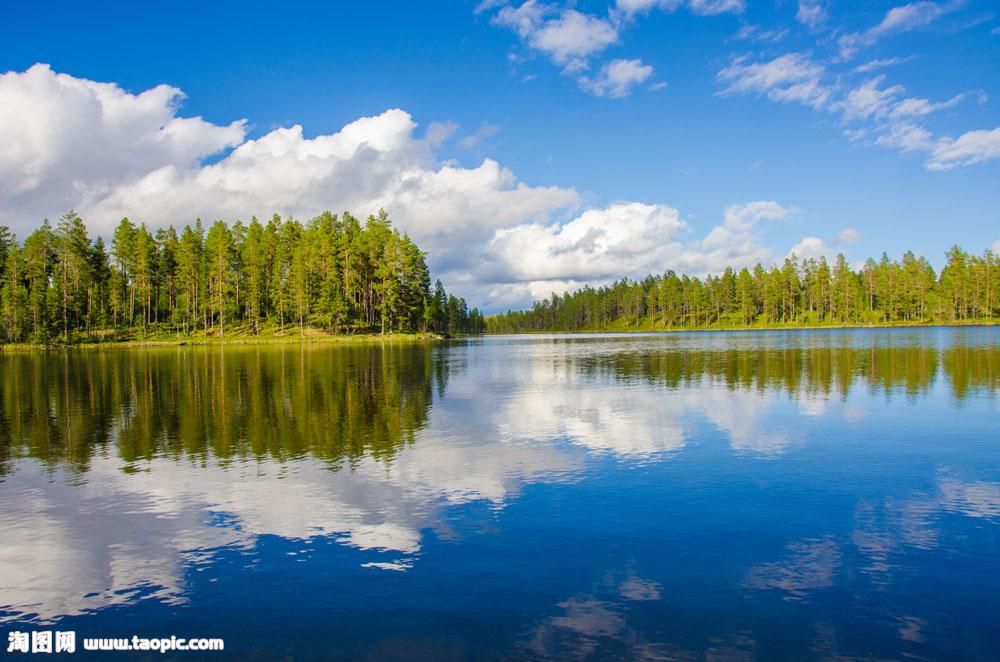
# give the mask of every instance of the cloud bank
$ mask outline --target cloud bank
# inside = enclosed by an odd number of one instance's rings
[[[585,284],[600,285],[624,276],[638,277],[671,269],[699,275],[773,259],[774,253],[764,244],[762,221],[776,221],[796,213],[775,201],[751,201],[727,207],[721,222],[701,238],[678,209],[667,205],[622,201],[598,208],[581,207],[581,194],[573,188],[527,185],[495,160],[487,158],[472,167],[438,159],[434,151],[450,139],[478,145],[497,129],[488,125],[461,139],[454,124],[431,124],[422,135],[409,113],[397,108],[350,122],[334,133],[309,137],[299,125],[276,129],[250,139],[246,119],[221,125],[181,114],[182,91],[164,84],[135,94],[112,83],[101,83],[54,72],[42,64],[0,76],[0,143],[10,147],[0,153],[0,215],[22,239],[45,218],[54,219],[71,207],[79,211],[93,233],[107,236],[123,216],[154,228],[169,224],[181,226],[196,220],[267,218],[273,213],[305,219],[326,209],[364,216],[382,208],[429,253],[431,269],[472,304],[496,308],[527,305],[531,299]],[[964,140],[937,156],[944,165],[983,158],[975,143]],[[623,74],[610,67],[604,94],[615,95],[617,77],[643,76],[641,65],[627,62]]]

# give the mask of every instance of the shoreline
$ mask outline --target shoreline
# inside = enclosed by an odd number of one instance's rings
[[[79,342],[25,343],[0,343],[0,352],[34,351],[43,350],[155,348],[182,347],[233,347],[311,345],[329,344],[333,345],[438,342],[450,339],[489,336],[547,335],[660,334],[777,331],[796,331],[958,328],[999,327],[1000,320],[943,323],[939,322],[856,325],[777,325],[729,327],[660,328],[651,327],[629,328],[525,331],[509,332],[488,332],[472,335],[445,336],[433,333],[335,334],[312,333],[302,336],[297,334],[256,336],[240,334],[225,337],[200,335],[179,338],[167,337],[161,334],[143,338],[102,341],[98,340],[83,340]]]
[[[82,349],[86,350],[144,348],[193,347],[239,347],[337,344],[341,345],[386,343],[399,344],[446,340],[444,336],[432,333],[389,333],[385,334],[313,334],[302,336],[297,334],[256,336],[248,335],[235,335],[227,337],[209,336],[191,336],[179,338],[169,338],[161,335],[147,338],[102,341],[98,340],[83,340],[79,342],[61,343],[0,343],[0,352],[12,351],[71,350]]]
[[[858,325],[850,324],[810,325],[775,325],[726,327],[656,328],[652,327],[638,328],[622,328],[599,329],[589,328],[569,331],[559,330],[502,332],[487,332],[481,335],[498,336],[529,335],[587,335],[610,334],[645,334],[654,333],[671,334],[680,333],[772,331],[839,330],[860,329],[864,330],[883,329],[923,329],[938,328],[995,327],[1000,326],[1000,319],[987,321],[904,323],[874,324]]]

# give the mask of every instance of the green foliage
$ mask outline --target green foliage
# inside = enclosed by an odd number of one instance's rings
[[[178,232],[171,226],[154,232],[123,217],[112,236],[110,255],[100,237],[91,243],[81,217],[70,210],[53,230],[47,220],[20,245],[6,227],[0,227],[0,340],[7,342],[94,341],[120,339],[124,334],[172,332],[184,336],[196,333],[221,336],[235,324],[257,335],[263,327],[278,327],[278,333],[354,333],[431,331],[446,334],[482,332],[486,323],[477,309],[469,310],[463,299],[448,296],[439,282],[432,293],[425,254],[406,235],[393,228],[384,210],[362,223],[346,212],[341,219],[327,211],[305,223],[276,215],[264,226],[254,217],[248,225],[216,221],[206,232],[200,220]]]
[[[637,281],[625,279],[597,289],[590,287],[534,303],[532,309],[492,316],[484,320],[489,333],[591,330],[661,330],[695,328],[747,328],[751,327],[986,322],[1000,319],[1000,259],[987,249],[981,256],[970,255],[957,246],[947,251],[947,263],[939,277],[926,259],[907,252],[898,263],[884,254],[879,262],[869,259],[858,272],[851,269],[843,255],[837,255],[832,268],[825,258],[800,260],[792,256],[769,270],[758,264],[752,270],[727,268],[721,275],[698,278],[671,272]]]

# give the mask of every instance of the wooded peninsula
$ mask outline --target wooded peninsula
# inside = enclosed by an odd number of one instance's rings
[[[753,269],[726,268],[721,274],[698,278],[671,272],[637,281],[625,278],[601,288],[586,287],[570,293],[535,302],[531,309],[486,317],[487,333],[598,331],[661,331],[665,330],[793,327],[989,323],[1000,323],[1000,258],[989,250],[977,257],[954,245],[946,254],[946,264],[938,275],[927,259],[907,251],[898,262],[883,254],[880,260],[868,259],[858,271],[851,268],[842,254],[836,256],[832,267],[824,257],[799,260],[793,255],[769,269],[758,263]]]
[[[83,220],[71,210],[53,228],[47,220],[20,244],[3,225],[0,234],[0,340],[9,343],[61,343],[239,336],[292,336],[347,334],[423,333],[445,335],[482,332],[484,316],[461,299],[447,293],[439,280],[432,288],[424,254],[409,237],[394,228],[384,210],[362,222],[345,212],[342,216],[325,212],[305,223],[275,215],[264,225],[254,217],[248,224],[217,221],[206,231],[200,220],[178,232],[173,226],[152,231],[123,218],[112,235],[110,251],[101,237],[91,240]]]
[[[172,225],[154,232],[123,218],[113,233],[109,250],[101,236],[91,240],[83,220],[71,210],[53,228],[47,220],[21,243],[0,225],[0,341],[7,343],[56,343],[207,340],[385,334],[438,334],[660,330],[986,323],[1000,323],[1000,258],[989,250],[977,256],[955,246],[948,251],[944,268],[937,274],[927,259],[908,252],[898,261],[884,255],[853,270],[841,253],[830,264],[825,257],[800,260],[794,255],[771,267],[727,268],[720,274],[700,278],[671,272],[638,280],[624,278],[601,288],[588,287],[535,302],[531,309],[486,317],[436,282],[432,288],[425,253],[380,210],[363,223],[351,215],[325,212],[304,223],[275,215],[265,224],[254,218],[247,224],[216,221],[206,231],[200,220],[178,232]]]

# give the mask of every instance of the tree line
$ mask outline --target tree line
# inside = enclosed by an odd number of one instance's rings
[[[720,274],[700,278],[670,272],[636,281],[625,278],[601,288],[588,287],[535,302],[530,310],[513,311],[485,318],[488,333],[593,330],[644,330],[702,328],[738,328],[758,326],[866,325],[933,322],[951,323],[996,321],[1000,314],[1000,257],[988,250],[978,257],[955,245],[946,254],[946,264],[938,274],[927,260],[909,251],[896,261],[883,254],[880,260],[868,259],[858,271],[851,268],[841,253],[831,264],[824,257],[801,260],[793,255],[768,269],[759,263],[752,269],[727,268]]]
[[[249,223],[216,221],[206,230],[200,219],[178,232],[172,225],[152,231],[123,217],[107,245],[101,236],[91,240],[83,220],[73,211],[64,214],[53,228],[47,219],[21,243],[6,226],[0,226],[0,337],[6,342],[98,341],[158,333],[213,335],[310,332],[344,333],[429,332],[449,335],[484,331],[484,316],[461,298],[448,294],[439,280],[432,288],[424,254],[406,234],[393,227],[387,213],[382,209],[363,223],[347,212],[340,216],[326,211],[304,223],[275,215],[265,224],[253,217]]]

